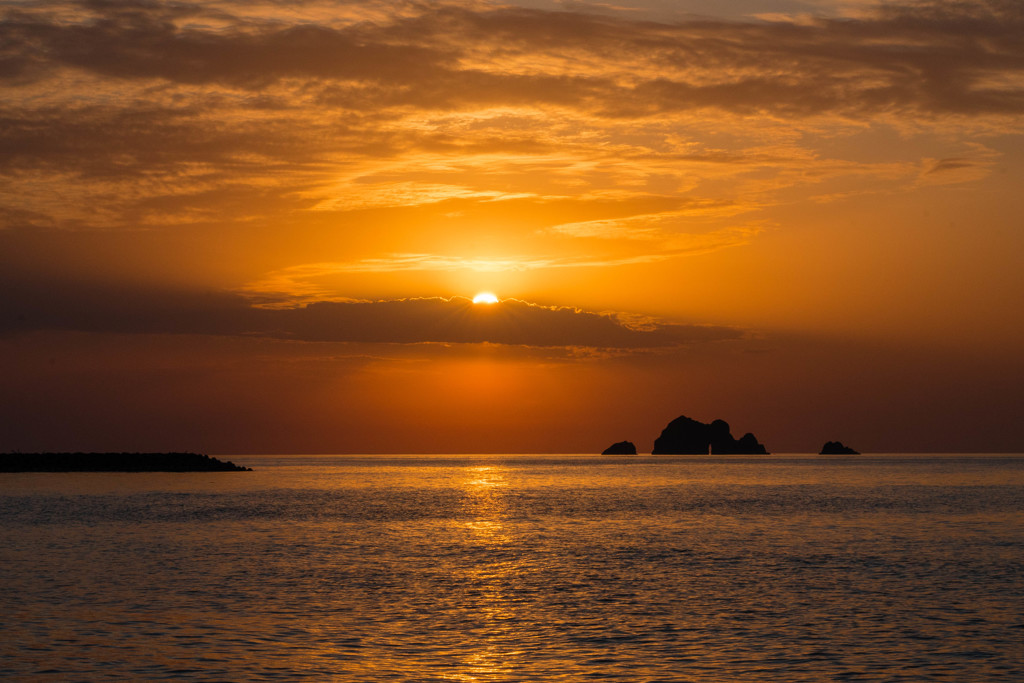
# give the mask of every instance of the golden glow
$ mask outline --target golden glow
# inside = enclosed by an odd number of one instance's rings
[[[497,296],[490,292],[482,292],[473,297],[473,303],[476,304],[488,304],[487,305],[499,303]]]
[[[19,142],[16,163],[0,164],[0,309],[5,311],[0,338],[1,413],[20,416],[4,434],[4,449],[162,449],[183,441],[214,452],[595,452],[626,438],[643,440],[680,413],[748,425],[773,451],[817,449],[826,439],[845,438],[867,448],[1017,450],[1024,336],[1020,176],[1024,173],[1024,74],[999,22],[972,22],[970,40],[962,40],[962,22],[984,1],[909,3],[765,0],[754,17],[725,3],[696,3],[711,21],[676,12],[674,3],[637,0],[628,12],[597,12],[533,0],[445,3],[310,2],[298,17],[279,3],[216,3],[217,13],[171,17],[155,3],[113,18],[104,6],[80,2],[68,13],[44,3],[19,3],[19,23],[32,37],[11,47],[14,63],[32,64],[5,93],[4,125]],[[126,46],[116,74],[97,56],[110,45]],[[770,402],[736,390],[755,383]],[[195,69],[194,43],[208,47]],[[39,428],[59,413],[60,429]]]

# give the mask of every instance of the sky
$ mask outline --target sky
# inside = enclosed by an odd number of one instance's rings
[[[545,0],[203,2],[14,0],[0,5],[0,450],[193,450],[208,453],[592,453],[625,439],[647,453],[663,427],[676,416],[729,422],[736,437],[750,431],[773,452],[815,452],[829,439],[869,452],[1024,452],[1024,125],[1024,6],[1016,0],[873,2],[854,0],[556,2]],[[481,291],[495,294],[498,303],[472,303]]]

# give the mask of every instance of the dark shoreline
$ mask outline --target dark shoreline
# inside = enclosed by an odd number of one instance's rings
[[[208,472],[251,471],[251,468],[239,466],[229,461],[222,461],[204,454],[190,453],[78,453],[0,453],[0,472],[6,473],[21,472]]]

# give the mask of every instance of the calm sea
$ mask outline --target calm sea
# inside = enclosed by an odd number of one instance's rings
[[[22,680],[611,681],[1024,681],[1024,456],[886,456],[626,457],[490,456],[231,456],[255,472],[203,474],[0,474],[0,677]]]

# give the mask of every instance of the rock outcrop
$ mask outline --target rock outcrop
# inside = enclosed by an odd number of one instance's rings
[[[251,471],[251,469],[205,455],[193,453],[0,453],[0,472],[201,472],[224,471]]]
[[[685,416],[681,416],[670,422],[655,441],[652,454],[768,454],[766,448],[750,433],[745,434],[739,439],[734,439],[731,434],[729,424],[722,420],[716,420],[708,425]]]
[[[859,455],[859,452],[845,445],[838,441],[829,441],[824,444],[820,452],[821,455]]]
[[[634,455],[638,453],[635,446],[631,441],[622,441],[614,444],[602,451],[601,455]]]

